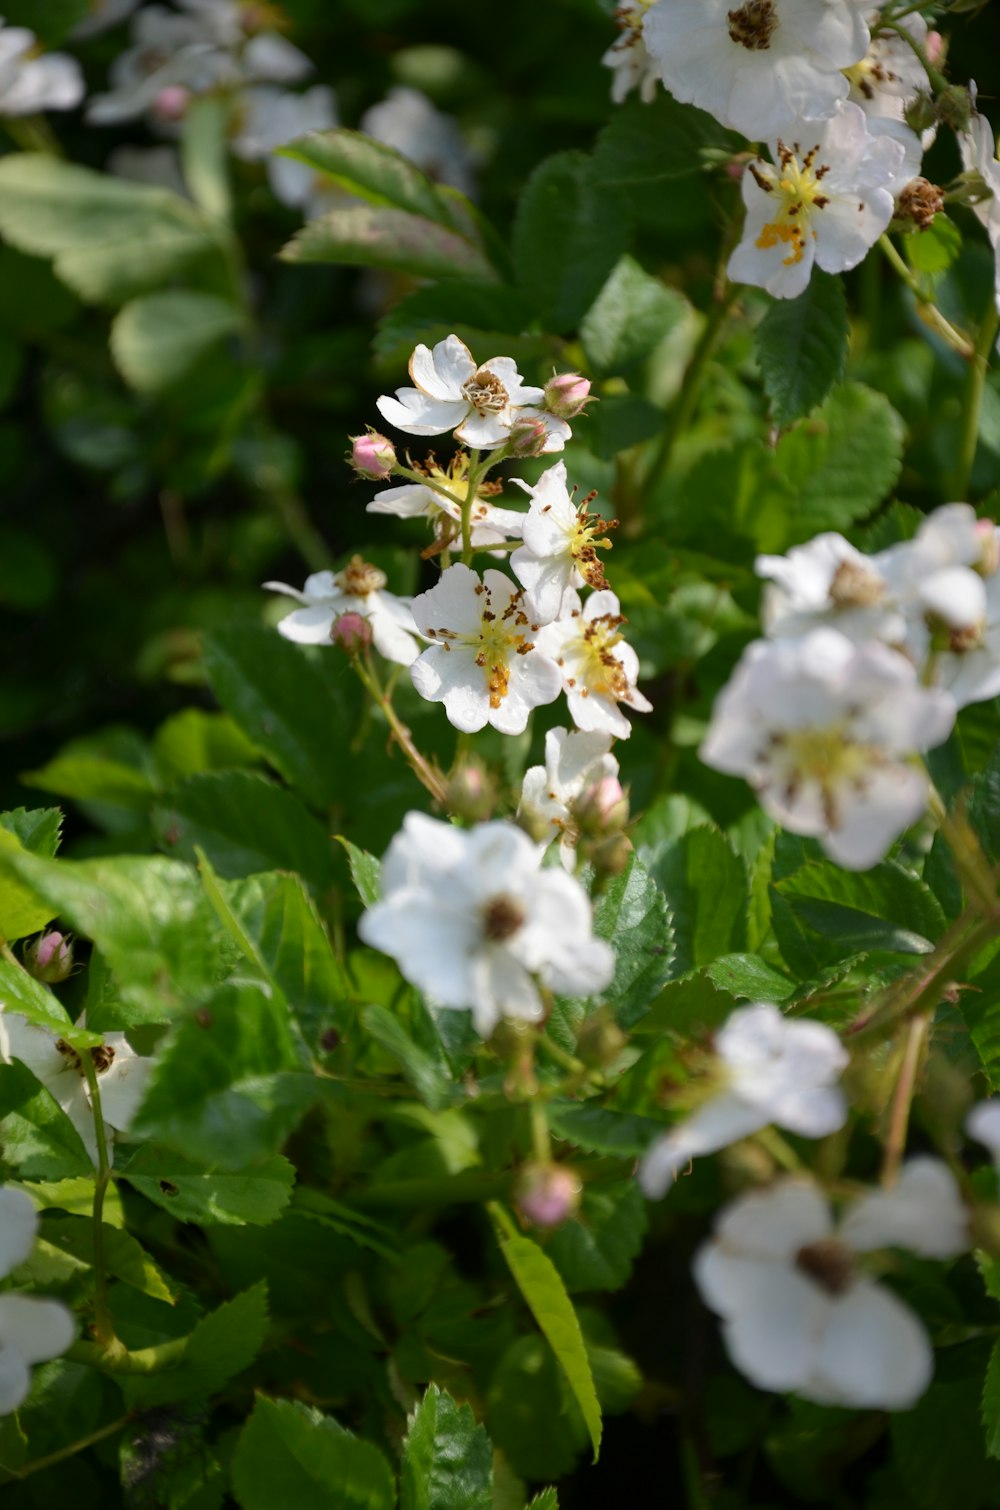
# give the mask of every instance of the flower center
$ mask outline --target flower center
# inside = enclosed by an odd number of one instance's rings
[[[856,64],[842,70],[853,90],[863,95],[865,99],[871,100],[875,97],[878,87],[897,82],[898,77],[886,64],[881,56],[881,48],[876,41],[866,57]]]
[[[534,649],[534,643],[523,631],[532,627],[523,609],[523,594],[520,589],[513,593],[505,610],[500,615],[493,609],[491,590],[483,583],[475,589],[481,601],[481,622],[478,632],[461,633],[444,626],[426,631],[429,638],[442,642],[447,650],[455,642],[475,649],[475,663],[484,671],[491,708],[498,708],[509,691],[510,665],[512,655],[525,655]]]
[[[605,576],[602,563],[597,555],[598,549],[610,549],[613,543],[607,536],[597,537],[599,531],[609,531],[617,527],[618,520],[605,521],[599,514],[591,514],[586,511],[586,506],[597,494],[592,492],[583,501],[571,530],[570,547],[576,566],[587,583],[596,590],[607,589],[609,585]]]
[[[839,826],[838,806],[841,789],[847,786],[863,790],[874,767],[881,763],[882,757],[878,750],[853,738],[847,720],[827,727],[791,731],[771,737],[773,746],[783,752],[788,766],[783,775],[785,799],[792,803],[804,782],[811,782],[819,788],[826,823],[831,829]]]
[[[623,616],[607,614],[594,618],[585,625],[582,638],[581,672],[588,691],[600,696],[608,696],[618,700],[626,699],[629,691],[628,678],[613,648],[622,641],[617,627],[626,621]]]
[[[829,595],[832,603],[838,608],[871,607],[880,603],[885,596],[885,584],[877,573],[857,562],[844,560],[837,568],[831,581]]]
[[[799,1249],[795,1256],[795,1266],[829,1296],[840,1296],[850,1288],[854,1278],[854,1263],[852,1253],[844,1244],[833,1238],[817,1240]]]
[[[614,13],[615,23],[623,35],[618,45],[629,45],[640,40],[645,13],[654,0],[628,0],[628,3],[619,6]]]
[[[93,1064],[98,1075],[105,1073],[113,1064],[115,1057],[115,1049],[108,1045],[99,1045],[89,1050]],[[69,1066],[82,1075],[83,1067],[80,1056],[64,1039],[60,1038],[55,1042],[55,1048],[64,1058]]]
[[[728,29],[731,40],[751,51],[767,50],[770,46],[772,36],[778,24],[774,0],[749,0],[746,4],[727,13]]]
[[[387,582],[386,574],[373,565],[364,561],[360,555],[354,555],[347,565],[335,578],[336,584],[349,596],[363,597],[385,587]]]
[[[821,181],[829,171],[829,164],[815,165],[820,147],[815,145],[800,159],[798,142],[790,149],[778,141],[779,165],[777,170],[765,167],[763,172],[751,162],[748,167],[759,187],[778,196],[775,216],[762,229],[755,243],[758,248],[766,250],[782,244],[789,248],[789,255],[782,260],[785,266],[796,264],[803,258],[809,221],[814,210],[821,210],[829,204],[829,198],[821,190]]]
[[[501,943],[513,937],[523,926],[526,919],[524,910],[516,899],[506,894],[500,894],[489,899],[481,911],[484,937],[490,942]]]
[[[479,415],[502,412],[509,405],[509,396],[503,384],[495,374],[485,368],[480,368],[462,387],[462,394]]]

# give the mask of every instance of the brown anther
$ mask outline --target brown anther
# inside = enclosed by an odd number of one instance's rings
[[[93,1064],[98,1074],[103,1074],[110,1068],[115,1058],[115,1049],[107,1044],[91,1048],[90,1053]]]
[[[525,913],[520,903],[510,895],[500,894],[489,899],[482,910],[483,929],[485,938],[492,942],[504,942],[515,935],[526,921]]]
[[[797,1251],[795,1258],[796,1266],[830,1296],[841,1296],[851,1285],[854,1275],[854,1263],[852,1253],[844,1244],[833,1238],[826,1238],[804,1246]]]
[[[507,406],[510,400],[507,391],[500,379],[486,368],[480,368],[462,387],[462,394],[478,414],[501,413]]]
[[[778,21],[773,0],[748,0],[744,5],[727,13],[729,36],[733,42],[753,51],[768,49]]]
[[[359,555],[354,555],[343,570],[335,576],[335,582],[348,595],[362,597],[386,587],[387,579],[385,573],[375,566],[367,562]]]
[[[908,183],[898,196],[895,213],[896,219],[909,220],[921,231],[927,230],[944,207],[944,190],[922,177],[916,177]]]
[[[837,608],[868,607],[875,606],[881,602],[885,593],[885,584],[878,574],[859,563],[844,559],[836,569],[830,584],[829,595],[831,601]]]

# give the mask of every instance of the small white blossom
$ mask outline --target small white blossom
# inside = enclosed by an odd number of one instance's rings
[[[102,1045],[78,1052],[54,1033],[30,1023],[20,1014],[4,1010],[0,1011],[0,1062],[21,1061],[48,1091],[73,1124],[95,1166],[98,1161],[98,1148],[90,1092],[83,1065],[83,1055],[89,1053],[98,1077],[104,1123],[110,1131],[126,1132],[143,1098],[153,1059],[137,1055],[123,1033],[105,1033]]]
[[[513,358],[497,356],[478,366],[463,341],[451,334],[432,349],[418,344],[409,361],[409,373],[416,387],[398,389],[395,397],[381,396],[376,404],[385,421],[408,434],[433,435],[453,431],[456,438],[472,448],[493,449],[506,443],[513,424],[524,417],[543,421],[547,434],[544,452],[560,451],[571,434],[569,424],[538,408],[544,397],[543,389],[524,385]]]
[[[1000,310],[1000,168],[992,126],[987,118],[973,108],[967,131],[959,134],[959,143],[965,170],[976,172],[987,195],[972,207],[987,232],[994,255],[996,302]],[[970,93],[974,106],[976,99],[976,85],[970,82]]]
[[[625,622],[617,596],[608,590],[592,593],[584,605],[573,588],[564,595],[561,618],[543,627],[535,638],[539,649],[559,666],[571,716],[579,729],[606,732],[618,738],[629,738],[632,726],[621,710],[620,703],[640,712],[651,711],[652,705],[637,689],[639,662],[635,650],[623,640],[619,627]]]
[[[5,1293],[0,1296],[0,1416],[10,1414],[22,1403],[30,1388],[32,1364],[50,1360],[65,1352],[74,1340],[75,1324],[72,1315],[61,1303],[18,1294]],[[29,1258],[37,1235],[38,1217],[33,1203],[23,1191],[0,1186],[0,1279]]]
[[[792,832],[817,837],[831,858],[848,869],[866,869],[882,858],[893,841],[925,812],[929,789],[926,773],[911,757],[944,741],[953,725],[956,705],[948,692],[921,687],[914,667],[905,657],[879,644],[857,647],[836,629],[818,628],[798,639],[755,642],[750,646],[717,701],[700,756],[710,767],[746,777],[767,812]]]
[[[437,182],[449,185],[468,195],[474,191],[471,156],[458,124],[453,118],[440,112],[421,91],[405,86],[397,86],[390,90],[386,99],[366,110],[359,123],[362,132],[400,152]]]
[[[849,86],[849,98],[870,117],[893,119],[901,123],[904,119],[906,106],[915,100],[920,93],[929,89],[929,81],[924,67],[914,49],[897,32],[877,33],[871,37],[867,52],[860,61],[844,70]],[[926,20],[917,13],[902,18],[898,24],[923,48],[929,30]],[[878,9],[868,13],[868,27],[876,27],[879,17]]]
[[[587,505],[595,495],[591,494],[578,506],[568,491],[566,465],[561,461],[548,469],[534,486],[517,479],[511,479],[532,497],[530,511],[523,521],[523,546],[511,555],[511,567],[524,588],[533,612],[544,622],[558,618],[567,589],[589,585],[598,590],[608,586],[597,550],[611,547],[611,542],[603,532],[614,526],[601,516],[587,513]]]
[[[788,139],[774,141],[770,147],[773,164],[759,158],[749,163],[741,181],[747,211],[743,237],[730,258],[728,272],[731,280],[760,287],[780,298],[796,298],[808,285],[814,263],[831,274],[855,267],[890,223],[905,154],[904,144],[887,134],[872,135],[858,106],[841,102],[828,120],[801,119],[790,125]]]
[[[969,1136],[986,1146],[995,1164],[1000,1168],[1000,1097],[994,1097],[974,1105],[968,1112],[965,1123],[965,1130]]]
[[[466,732],[476,732],[488,723],[505,734],[522,733],[533,708],[555,701],[561,689],[560,669],[536,647],[538,625],[531,622],[524,608],[523,593],[504,573],[488,569],[481,578],[463,563],[449,566],[434,587],[413,599],[413,614],[419,632],[433,643],[411,667],[412,681],[422,697],[444,704],[450,723]]]
[[[25,28],[4,25],[0,20],[0,116],[20,116],[52,109],[61,110],[74,108],[84,98],[85,84],[79,63],[69,55],[57,53],[36,55],[37,43],[35,35]]]
[[[848,82],[842,71],[865,58],[870,38],[858,0],[750,0],[735,8],[731,0],[662,0],[650,8],[644,20],[644,41],[667,88],[678,100],[698,106],[752,140],[768,140],[785,133],[791,122],[804,117],[825,118],[848,93]]]
[[[367,506],[367,512],[393,515],[403,518],[425,517],[432,524],[438,549],[444,549],[460,538],[462,509],[468,488],[468,454],[459,450],[445,467],[439,466],[432,454],[415,468],[427,476],[428,485],[409,482],[381,490]],[[525,515],[487,501],[502,489],[500,484],[486,483],[480,485],[470,511],[471,543],[475,548],[484,548],[521,537]]]
[[[846,1100],[836,1083],[849,1058],[836,1034],[821,1022],[785,1018],[776,1006],[757,1002],[734,1011],[714,1039],[722,1085],[686,1119],[651,1147],[640,1166],[639,1179],[644,1193],[653,1200],[661,1197],[692,1158],[717,1151],[771,1124],[804,1136],[818,1138],[840,1129],[846,1119]]]
[[[655,0],[622,0],[615,12],[615,20],[619,30],[619,36],[603,55],[601,61],[603,65],[613,70],[612,99],[614,103],[621,103],[633,88],[637,88],[642,100],[648,103],[654,98],[659,77],[657,65],[647,49],[643,33],[643,23],[648,10]]]
[[[769,637],[794,637],[826,624],[836,628],[858,645],[876,639],[893,646],[904,639],[906,622],[877,560],[864,555],[838,533],[822,533],[806,544],[794,547],[784,556],[762,555],[755,560],[755,572],[767,581],[762,604],[762,622]]]
[[[362,915],[358,932],[365,943],[392,956],[407,979],[442,1008],[471,1009],[477,1030],[486,1037],[503,1016],[539,1021],[546,1013],[540,987],[574,996],[589,996],[604,990],[614,974],[614,953],[609,945],[593,936],[591,903],[580,884],[558,868],[542,868],[542,851],[514,824],[492,821],[465,831],[418,813],[409,813],[386,854],[382,869],[382,899]]]
[[[724,1340],[735,1365],[762,1389],[793,1392],[818,1403],[870,1409],[907,1409],[924,1393],[933,1372],[933,1352],[920,1320],[888,1289],[875,1283],[856,1263],[856,1254],[898,1244],[935,1257],[962,1251],[968,1240],[955,1223],[959,1200],[948,1170],[931,1159],[904,1168],[896,1189],[863,1196],[838,1230],[822,1194],[810,1180],[792,1178],[735,1200],[717,1219],[714,1238],[698,1251],[693,1274],[707,1304],[721,1316]]]
[[[578,834],[573,808],[584,794],[606,779],[617,780],[620,764],[610,752],[611,738],[609,733],[554,728],[545,734],[545,765],[531,767],[525,772],[517,817],[532,835],[546,844],[559,839],[561,860],[565,869],[572,871],[575,865]]]
[[[0,1279],[4,1278],[27,1259],[34,1245],[38,1224],[37,1212],[31,1200],[24,1192],[4,1185],[0,1190]]]
[[[265,161],[269,182],[276,197],[285,205],[312,213],[320,208],[330,184],[308,164],[274,154],[275,150],[311,132],[333,128],[338,123],[333,89],[320,84],[301,93],[295,93],[275,85],[262,85],[244,90],[239,102],[238,130],[232,140],[232,149],[236,156],[248,161]]]
[[[375,647],[386,659],[407,667],[420,654],[410,600],[385,591],[386,575],[379,569],[355,555],[341,572],[321,571],[308,576],[302,591],[276,581],[264,582],[263,587],[291,597],[303,605],[278,622],[277,628],[284,637],[301,644],[329,644],[335,620],[346,614],[357,614],[369,622]]]

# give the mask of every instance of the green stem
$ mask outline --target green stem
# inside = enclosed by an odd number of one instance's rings
[[[934,303],[896,248],[887,234],[883,233],[879,240],[880,248],[900,278],[916,299],[923,321],[939,335],[960,355],[967,360],[972,359],[976,351],[970,339],[953,327]]]
[[[22,1480],[78,1453],[115,1434],[128,1425],[131,1417],[125,1415],[80,1439],[45,1456],[28,1462],[18,1469],[8,1469],[4,1470],[14,1479]]]
[[[114,1375],[146,1375],[164,1371],[179,1364],[185,1355],[190,1338],[187,1336],[131,1352],[116,1338],[116,1347],[109,1348],[93,1342],[79,1341],[73,1344],[63,1356],[69,1359]]]
[[[966,380],[963,397],[961,433],[955,470],[948,495],[955,500],[966,500],[978,443],[982,402],[990,356],[1000,328],[1000,315],[993,300],[980,328]]]
[[[923,67],[934,90],[940,92],[948,87],[948,80],[930,61],[922,45],[904,28],[897,23],[908,12],[903,12],[891,18],[883,18],[878,28],[880,32],[891,31],[897,34],[913,51]]]
[[[538,1163],[545,1165],[552,1163],[551,1139],[544,1102],[540,1094],[536,1093],[529,1103],[529,1107],[534,1157]]]
[[[415,774],[437,803],[443,807],[447,806],[447,782],[442,774],[416,747],[409,729],[400,719],[393,706],[391,700],[382,687],[370,658],[354,655],[351,662],[361,681],[381,710],[396,740]]]
[[[895,1184],[904,1152],[911,1108],[919,1064],[929,1026],[930,1018],[928,1014],[912,1016],[908,1025],[906,1043],[893,1097],[888,1134],[885,1147],[882,1171],[882,1183],[887,1189]]]
[[[703,378],[728,314],[739,293],[739,285],[728,284],[722,297],[717,299],[708,315],[703,330],[686,369],[679,395],[669,416],[658,446],[644,480],[644,487],[648,491],[657,484],[669,466],[675,444],[688,425],[699,402]]]
[[[95,1289],[94,1333],[100,1345],[112,1351],[122,1346],[116,1336],[109,1305],[103,1231],[103,1206],[111,1175],[97,1070],[90,1052],[84,1049],[80,1059],[87,1081],[94,1121],[98,1153],[98,1171],[95,1185],[92,1210]]]
[[[480,480],[479,465],[479,450],[471,449],[469,457],[469,468],[466,494],[462,504],[461,530],[462,546],[462,560],[465,565],[471,565],[473,553],[471,541],[471,512],[473,503],[477,495]]]

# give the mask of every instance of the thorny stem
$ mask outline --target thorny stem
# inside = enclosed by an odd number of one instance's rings
[[[966,498],[978,443],[982,402],[990,356],[1000,328],[1000,317],[995,300],[991,299],[989,309],[981,325],[966,380],[962,408],[962,423],[955,470],[948,496],[961,500]]]
[[[98,1167],[93,1200],[93,1247],[95,1286],[95,1306],[94,1333],[99,1343],[112,1354],[123,1347],[116,1335],[108,1301],[103,1225],[103,1206],[111,1175],[97,1070],[90,1052],[84,1049],[80,1059],[87,1081],[94,1120],[98,1154]]]
[[[975,356],[975,349],[971,341],[948,321],[928,295],[887,234],[883,233],[879,239],[880,248],[900,278],[916,299],[922,318],[926,324],[938,334],[960,355],[968,361]]]
[[[462,560],[465,565],[471,565],[473,553],[471,541],[471,516],[472,506],[477,494],[480,480],[479,469],[479,450],[471,449],[469,457],[469,467],[466,494],[462,504],[461,528],[462,536]]]
[[[853,1039],[883,1029],[894,1020],[924,1009],[933,1011],[939,1003],[950,980],[997,935],[998,923],[995,915],[984,920],[967,910],[948,930],[935,950],[929,967],[915,976],[908,974],[894,984],[876,1005],[857,1018],[846,1032]]]
[[[656,485],[668,467],[676,441],[686,429],[700,398],[703,378],[728,314],[739,293],[739,285],[728,284],[724,293],[715,300],[685,373],[681,390],[664,430],[644,480],[644,486],[647,491]]]
[[[131,1419],[131,1415],[124,1415],[116,1420],[92,1432],[80,1439],[45,1456],[25,1463],[18,1469],[8,1468],[3,1470],[14,1479],[22,1480],[78,1453],[115,1434],[128,1425]]]
[[[382,688],[370,656],[353,655],[352,663],[361,681],[383,713],[395,739],[415,774],[438,804],[447,807],[447,786],[444,776],[416,747],[409,729],[399,718],[387,693]]]
[[[925,1013],[911,1017],[907,1030],[906,1042],[892,1101],[888,1134],[885,1146],[882,1171],[882,1185],[889,1189],[896,1181],[905,1147],[911,1107],[916,1083],[917,1073],[930,1022],[930,1015]]]

